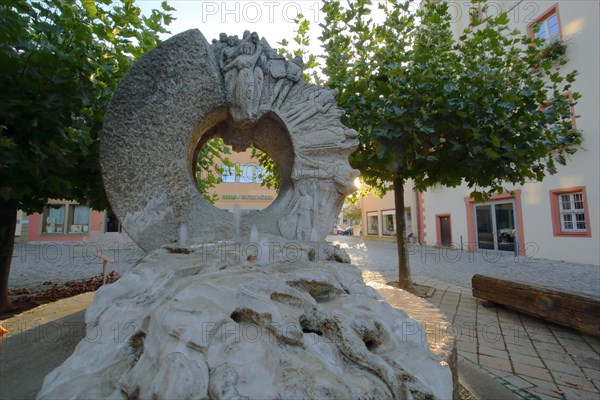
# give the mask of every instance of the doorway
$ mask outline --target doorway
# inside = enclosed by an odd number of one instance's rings
[[[514,201],[504,201],[500,202],[475,204],[475,215],[477,242],[478,248],[482,250],[509,251],[517,252],[517,245],[518,241],[516,235],[517,229],[515,215],[515,206]]]
[[[106,220],[106,227],[105,232],[120,232],[121,230],[121,226],[115,214],[111,213],[107,215]]]
[[[451,228],[451,224],[450,215],[437,215],[438,221],[437,220],[439,232],[438,241],[439,245],[444,246],[452,246]]]

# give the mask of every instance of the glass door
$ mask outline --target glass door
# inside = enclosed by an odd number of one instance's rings
[[[515,251],[515,227],[514,208],[512,203],[494,204],[496,234],[497,240],[497,249],[503,251]]]
[[[495,250],[495,244],[492,211],[492,205],[478,205],[475,207],[476,213],[477,239],[479,249]]]
[[[477,233],[477,243],[479,249],[507,251],[516,251],[516,228],[514,212],[514,202],[496,202],[494,203],[481,204],[475,206],[475,213]]]

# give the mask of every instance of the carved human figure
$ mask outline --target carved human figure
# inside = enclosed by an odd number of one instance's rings
[[[220,33],[218,42],[217,39],[213,39],[212,43],[216,48],[216,52],[219,56],[220,55],[223,48],[227,46],[228,42],[228,38],[226,33]]]
[[[222,48],[219,59],[220,68],[224,71],[224,77],[227,102],[233,102],[235,91],[235,84],[237,80],[238,70],[234,68],[225,71],[225,66],[234,61],[238,55],[238,49],[237,44],[238,40],[237,36],[229,36],[227,39],[227,45]]]
[[[308,101],[302,104],[301,106],[291,110],[287,115],[287,122],[291,125],[296,125],[314,116],[319,113],[324,114],[336,103],[337,90],[314,90],[309,95]]]
[[[319,161],[311,158],[299,151],[296,154],[296,161],[292,176],[296,181],[310,178],[322,180],[331,180],[337,192],[344,195],[348,195],[352,193],[356,190],[354,183],[355,178],[361,175],[359,171],[351,168],[350,165],[342,160],[332,160],[327,162]]]
[[[297,215],[296,233],[295,237],[299,240],[309,240],[310,235],[312,228],[313,197],[309,193],[309,188],[310,182],[302,180],[298,182],[299,197],[297,201],[296,215]]]
[[[272,74],[274,77],[278,79],[275,85],[270,101],[273,109],[279,109],[287,96],[292,86],[302,78],[304,64],[301,56],[299,56],[291,61],[285,61],[285,74],[282,76],[276,76]]]
[[[232,114],[234,119],[241,120],[252,119],[258,106],[254,103],[260,98],[260,92],[262,88],[262,71],[256,64],[262,52],[261,46],[257,43],[255,53],[252,55],[252,43],[246,42],[241,45],[241,54],[223,68],[226,73],[237,68],[237,78],[235,81],[235,96],[232,103]]]

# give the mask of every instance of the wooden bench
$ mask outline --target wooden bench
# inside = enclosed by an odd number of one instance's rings
[[[476,274],[472,278],[472,292],[474,297],[486,300],[553,322],[570,327],[585,333],[596,336],[600,336],[600,298],[585,294],[575,293],[560,289],[534,285],[523,282]]]

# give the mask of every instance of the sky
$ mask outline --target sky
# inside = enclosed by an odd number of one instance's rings
[[[281,47],[276,43],[284,39],[292,41],[296,27],[294,20],[299,14],[303,14],[311,23],[311,44],[306,50],[311,54],[322,54],[318,38],[320,30],[318,24],[322,21],[321,2],[314,0],[279,1],[245,0],[169,0],[168,4],[177,10],[171,13],[177,19],[169,25],[170,35],[165,35],[163,39],[186,30],[196,28],[200,30],[209,42],[213,39],[219,37],[219,33],[224,32],[230,35],[237,35],[241,38],[245,30],[255,31],[267,40],[273,48]],[[139,0],[135,3],[141,8],[144,15],[149,15],[152,9],[160,9],[160,1],[152,0]]]

